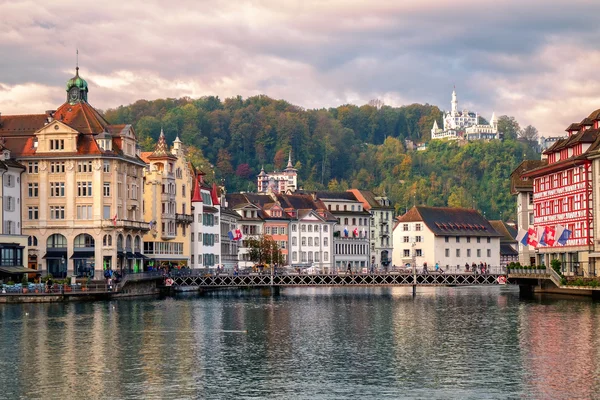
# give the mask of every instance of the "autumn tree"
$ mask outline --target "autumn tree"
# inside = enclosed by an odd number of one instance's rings
[[[251,237],[245,240],[247,249],[249,249],[248,254],[251,261],[258,264],[277,264],[281,265],[285,262],[285,258],[276,242],[270,235],[261,235],[257,237]]]
[[[216,165],[220,173],[225,176],[233,174],[233,168],[231,164],[231,156],[226,149],[223,148],[219,150],[218,155],[217,163]]]

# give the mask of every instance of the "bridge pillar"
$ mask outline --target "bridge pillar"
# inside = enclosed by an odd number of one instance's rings
[[[520,297],[522,297],[529,298],[533,296],[534,292],[534,286],[532,285],[523,284],[519,284],[519,293]]]

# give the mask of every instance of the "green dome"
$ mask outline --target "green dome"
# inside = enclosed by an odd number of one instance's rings
[[[72,87],[76,87],[82,90],[88,91],[88,85],[86,81],[82,78],[79,76],[78,71],[79,68],[77,66],[76,71],[76,75],[67,82],[66,89],[67,93]]]

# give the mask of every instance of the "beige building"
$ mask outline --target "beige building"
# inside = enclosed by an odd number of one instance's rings
[[[148,230],[141,211],[142,178],[144,163],[138,156],[136,135],[131,125],[110,125],[87,101],[88,83],[80,77],[77,69],[76,75],[67,82],[67,101],[56,110],[36,115],[13,115],[0,117],[0,134],[16,159],[26,168],[22,178],[22,232],[28,236],[32,251],[41,270],[56,277],[72,276],[102,278],[102,269],[115,269],[132,272],[141,268],[142,235]],[[30,256],[30,267],[35,262]]]
[[[159,139],[153,152],[142,153],[142,158],[147,164],[144,174],[144,213],[146,221],[150,223],[150,231],[144,236],[144,255],[149,258],[148,265],[155,268],[162,266],[166,267],[189,266],[191,253],[191,230],[190,225],[193,220],[191,200],[194,175],[192,167],[185,156],[181,141],[177,137],[173,144],[173,148],[170,152],[162,129]]]
[[[393,231],[393,240],[394,244],[393,263],[397,266],[411,266],[416,265],[420,270],[426,263],[431,271],[437,262],[446,272],[465,271],[465,264],[477,264],[484,263],[496,269],[500,266],[500,238],[502,237],[484,217],[474,209],[439,207],[414,206],[405,214],[396,218],[397,223]]]

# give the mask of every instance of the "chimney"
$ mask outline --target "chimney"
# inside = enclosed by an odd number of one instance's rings
[[[45,113],[47,118],[47,122],[51,122],[53,118],[55,110],[46,110]]]

